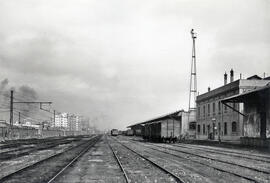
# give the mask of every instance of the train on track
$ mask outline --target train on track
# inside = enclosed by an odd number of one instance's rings
[[[112,129],[111,132],[111,136],[118,136],[119,135],[119,131],[116,129]]]

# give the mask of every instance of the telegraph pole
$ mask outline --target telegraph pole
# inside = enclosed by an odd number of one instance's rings
[[[21,123],[21,113],[19,111],[19,118],[18,121],[20,125]]]
[[[13,92],[15,91],[11,90],[10,101],[10,127],[12,127],[13,123]]]
[[[56,111],[55,109],[53,114],[54,116],[53,120],[54,124],[54,128],[55,126],[55,121],[56,115]]]
[[[40,109],[45,110],[41,108],[42,104],[52,104],[52,102],[38,102],[34,101],[34,102],[29,101],[21,102],[22,101],[18,102],[14,102],[14,99],[13,94],[14,96],[14,92],[15,91],[11,90],[10,99],[10,125],[12,129],[13,123],[13,113],[14,109],[13,105],[16,104],[40,104]],[[19,123],[20,121],[20,111],[19,113]]]

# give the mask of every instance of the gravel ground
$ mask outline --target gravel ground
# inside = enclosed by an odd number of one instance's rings
[[[178,150],[185,152],[189,152],[203,156],[207,158],[211,158],[227,162],[237,164],[244,166],[250,167],[265,171],[268,171],[270,175],[270,163],[254,159],[251,158],[247,160],[245,157],[233,156],[230,154],[225,155],[223,154],[219,154],[215,152],[207,152],[203,150],[197,149],[188,149],[184,148],[165,144],[160,146],[167,148],[166,147]]]
[[[60,153],[71,147],[76,145],[77,144],[82,143],[79,141],[74,141],[68,144],[64,144],[56,146],[50,149],[43,150],[32,152],[32,153],[28,155],[22,156],[8,160],[1,161],[0,164],[0,178],[1,178],[14,172],[26,166],[28,166],[33,164],[52,155]],[[87,139],[89,138],[85,138],[85,140]]]
[[[123,167],[127,173],[128,178],[133,182],[139,182],[137,183],[144,182],[160,182],[164,183],[169,182],[176,182],[175,179],[166,173],[154,166],[146,160],[142,158],[139,156],[118,143],[112,140],[110,140],[112,147],[115,151],[121,162]]]
[[[71,167],[66,170],[63,175],[62,175],[54,182],[63,183],[102,183],[106,182],[111,183],[124,183],[125,181],[123,174],[115,160],[111,151],[107,143],[103,137],[100,142],[96,144],[93,148],[85,154]]]
[[[161,162],[165,160],[167,161],[168,167],[174,164],[178,165],[176,172],[182,173],[182,175],[187,181],[196,182],[200,182],[199,178],[209,178],[202,181],[203,182],[248,182],[247,180],[240,178],[230,174],[218,171],[206,166],[207,165],[215,166],[219,168],[227,170],[231,172],[237,172],[245,175],[249,177],[254,178],[260,182],[269,182],[269,175],[263,174],[239,167],[237,167],[223,163],[213,161],[208,159],[204,159],[183,153],[172,151],[168,149],[165,149],[151,145],[151,143],[145,143],[141,144],[138,142],[131,141],[131,143],[125,143],[138,151],[147,154],[154,159],[158,159],[157,162]],[[124,137],[117,137],[125,141],[129,138]],[[165,146],[175,147],[171,145],[154,144],[156,145]],[[197,174],[194,178],[191,177],[192,172]],[[202,152],[191,152],[193,153],[197,153],[202,156]],[[169,154],[175,154],[180,157],[176,157]],[[203,155],[207,156],[210,155],[206,153]],[[146,148],[145,146],[149,146],[151,148]],[[193,162],[194,160],[201,163]],[[249,162],[245,162],[247,166]],[[254,163],[250,162],[250,166]],[[204,166],[200,163],[205,164]],[[183,149],[186,151],[188,149]],[[164,166],[166,163],[164,161]],[[165,152],[158,152],[163,151]]]
[[[208,152],[214,154],[220,154],[232,157],[238,158],[242,158],[246,160],[257,160],[262,162],[266,162],[270,163],[270,156],[264,155],[247,154],[243,152],[234,152],[229,150],[219,149],[212,149],[210,146],[210,148],[207,146],[203,147],[199,147],[190,145],[180,144],[172,144],[172,146],[179,147],[186,149],[197,150],[205,152]]]
[[[16,171],[28,165],[34,164],[34,163],[46,158],[54,154],[60,153],[64,151],[66,149],[76,144],[71,143],[73,144],[67,144],[58,146],[48,150],[45,150],[37,151],[25,156],[23,156],[9,160],[3,161],[0,162],[0,178],[11,173]]]
[[[85,138],[78,144],[80,145],[77,144],[76,148],[72,148],[57,156],[55,156],[39,163],[34,166],[29,167],[26,169],[13,175],[1,180],[0,181],[4,181],[7,183],[33,183],[46,182],[51,178],[58,172],[66,165],[78,154],[87,147],[88,147],[92,144],[95,144],[96,142],[100,137],[101,136],[96,136],[98,137],[90,138]]]

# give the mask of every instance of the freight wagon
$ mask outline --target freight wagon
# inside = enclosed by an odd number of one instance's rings
[[[126,129],[126,135],[129,136],[133,136],[134,135],[134,131],[132,129],[128,129],[127,131]]]
[[[143,138],[151,141],[162,142],[176,142],[177,138],[181,137],[180,136],[181,131],[180,124],[181,122],[178,120],[172,119],[168,119],[166,120],[156,121],[154,122],[145,124]]]

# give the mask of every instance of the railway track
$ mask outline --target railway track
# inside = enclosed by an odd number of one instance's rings
[[[143,145],[143,143],[140,143],[140,145],[142,145],[147,148],[149,148],[155,151],[162,152],[160,153],[165,153],[169,155],[183,159],[197,163],[203,165],[203,166],[212,168],[221,172],[224,172],[247,180],[253,182],[261,182],[260,180],[256,179],[251,176],[243,175],[239,173],[221,168],[213,165],[202,162],[193,158],[187,158],[178,154],[175,154],[168,151],[168,150],[172,151],[179,152],[190,155],[205,159],[209,159],[213,161],[217,161],[219,162],[221,161],[213,158],[211,158],[202,156],[197,154],[185,152],[185,151],[182,152],[179,150],[174,149],[160,146],[160,145],[151,144]],[[268,176],[269,178],[270,172],[268,171],[260,170],[248,167],[244,167],[240,165],[240,167],[249,169],[257,172],[258,173],[262,173]],[[225,162],[221,162],[224,163],[225,163],[238,166],[238,164],[231,163]],[[159,148],[154,148],[154,147],[158,147]],[[151,145],[152,147],[149,146]],[[160,150],[163,149],[165,150]]]
[[[270,171],[266,170],[259,169],[251,167],[246,166],[232,162],[225,161],[220,159],[214,158],[209,157],[211,156],[206,156],[194,153],[188,152],[182,150],[166,147],[158,145],[152,144],[152,145],[157,147],[161,147],[168,150],[179,152],[195,156],[201,158],[214,161],[228,164],[241,167],[242,168],[250,169],[251,170],[264,173],[266,174],[270,174]]]
[[[253,160],[265,162],[270,163],[270,160],[268,160],[270,157],[270,156],[258,155],[242,153],[238,152],[230,151],[222,149],[217,149],[209,148],[205,149],[205,147],[199,148],[192,145],[187,145],[173,144],[173,146],[180,147],[188,149],[191,149],[203,151],[213,153],[225,155],[233,157],[237,157],[242,158]]]
[[[116,160],[122,172],[125,179],[126,183],[130,183],[130,179],[129,179],[125,170],[123,167],[123,166],[119,158],[116,153],[113,149],[109,142],[108,141],[107,137],[106,135],[106,140],[108,145],[112,152],[114,156],[114,157]]]
[[[115,141],[116,142],[122,146],[123,147],[127,149],[138,156],[150,163],[152,165],[166,174],[172,177],[176,182],[181,183],[185,183],[185,181],[181,178],[172,172],[156,163],[147,157],[140,153],[139,153],[136,151],[132,149],[124,144],[120,142],[114,138],[113,138]],[[127,178],[127,182],[128,181],[131,179]],[[119,160],[120,164],[122,163]],[[122,168],[124,167],[121,164]],[[117,161],[120,159],[117,157],[118,160]],[[112,151],[114,152],[113,148]],[[116,154],[115,152],[114,154]]]
[[[28,165],[5,176],[1,177],[0,182],[0,183],[5,182],[16,182],[21,183],[42,182],[52,182],[70,166],[80,157],[96,143],[98,142],[101,137],[100,134],[99,136],[95,136],[83,141],[83,142],[75,146],[69,148],[62,152],[55,154],[54,154],[43,159],[30,165]],[[28,178],[31,177],[31,179]]]
[[[42,150],[53,148],[57,146],[69,143],[73,143],[72,142],[81,140],[81,137],[76,137],[71,140],[64,138],[65,139],[50,140],[46,142],[47,141],[44,141],[38,144],[34,145],[30,144],[30,146],[23,147],[19,147],[8,151],[2,152],[0,154],[0,160],[10,160],[10,159],[19,157],[23,156],[28,155],[31,153]]]

